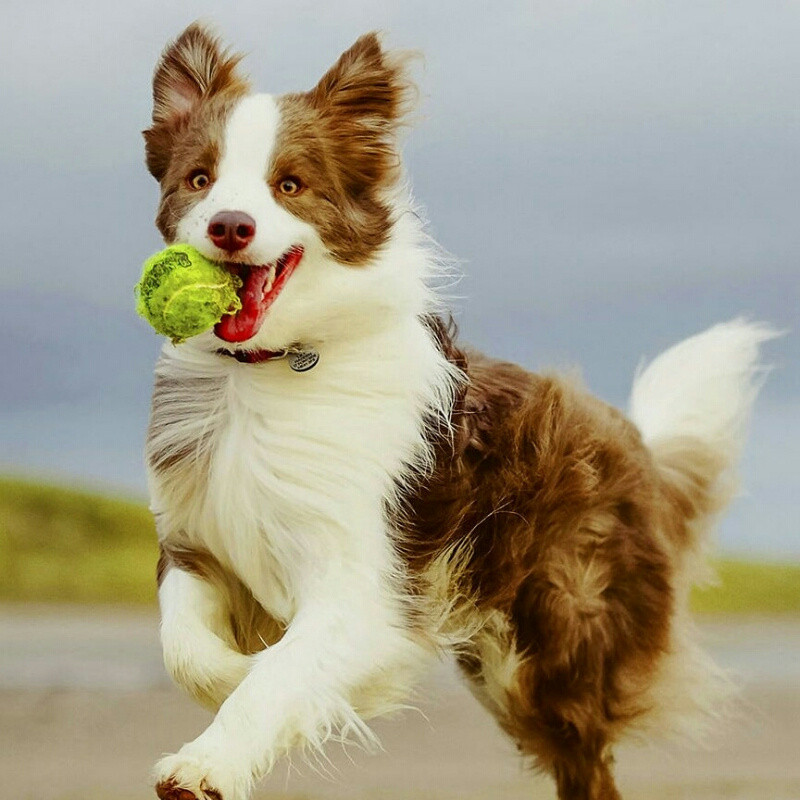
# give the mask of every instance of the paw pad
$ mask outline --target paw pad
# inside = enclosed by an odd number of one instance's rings
[[[161,800],[223,800],[222,795],[215,790],[211,789],[203,788],[199,797],[191,790],[176,785],[172,780],[157,783],[155,788],[157,796]]]

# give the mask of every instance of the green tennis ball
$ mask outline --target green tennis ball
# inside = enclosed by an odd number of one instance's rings
[[[173,245],[150,257],[144,264],[141,278],[135,289],[137,299],[136,310],[159,333],[168,337],[177,344],[210,328],[225,315],[234,313],[242,308],[236,290],[243,284],[240,278],[204,256],[190,245]]]

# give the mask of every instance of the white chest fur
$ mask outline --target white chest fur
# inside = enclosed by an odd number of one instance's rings
[[[208,550],[239,576],[265,608],[280,620],[291,620],[306,570],[324,570],[332,561],[392,568],[393,553],[383,511],[396,490],[397,482],[410,469],[423,465],[428,455],[424,426],[428,414],[446,412],[450,399],[451,371],[424,325],[414,318],[413,323],[371,339],[321,349],[320,363],[307,373],[293,372],[285,359],[252,366],[193,348],[167,346],[159,364],[148,448],[153,506],[162,538],[177,537]]]

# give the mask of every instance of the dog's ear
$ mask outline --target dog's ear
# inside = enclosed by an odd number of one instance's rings
[[[358,182],[368,183],[378,181],[398,164],[395,143],[395,132],[416,100],[416,89],[408,74],[409,63],[417,54],[411,51],[384,51],[378,33],[372,32],[362,36],[338,59],[308,96],[340,146],[340,152],[360,174]]]
[[[311,92],[314,103],[321,109],[379,124],[397,124],[403,119],[415,94],[415,89],[407,74],[408,62],[417,54],[406,51],[384,51],[378,33],[370,32],[360,37],[349,49],[344,52]]]
[[[156,179],[160,180],[167,168],[174,132],[201,100],[223,93],[245,93],[248,89],[248,82],[237,71],[242,56],[230,53],[221,46],[218,38],[213,35],[200,23],[195,22],[164,50],[156,67],[153,80],[153,126],[144,132],[148,167]]]
[[[237,68],[242,55],[231,54],[221,47],[219,40],[199,23],[194,22],[176,40],[166,47],[155,70],[153,82],[153,123],[168,123],[190,112],[201,99],[225,91],[245,91],[248,83],[238,73]]]

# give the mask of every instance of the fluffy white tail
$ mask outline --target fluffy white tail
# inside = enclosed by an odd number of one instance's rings
[[[662,441],[677,437],[691,437],[710,446],[730,464],[738,458],[749,413],[762,382],[764,368],[759,363],[759,346],[779,334],[767,325],[736,319],[715,326],[674,346],[660,355],[645,369],[639,368],[633,385],[629,413],[651,447]]]
[[[639,428],[663,477],[671,487],[687,521],[689,539],[684,545],[697,545],[713,519],[713,514],[725,506],[736,489],[736,466],[743,442],[750,411],[766,372],[759,360],[760,345],[779,334],[768,326],[737,319],[715,326],[670,348],[637,373],[631,394],[630,415]]]

